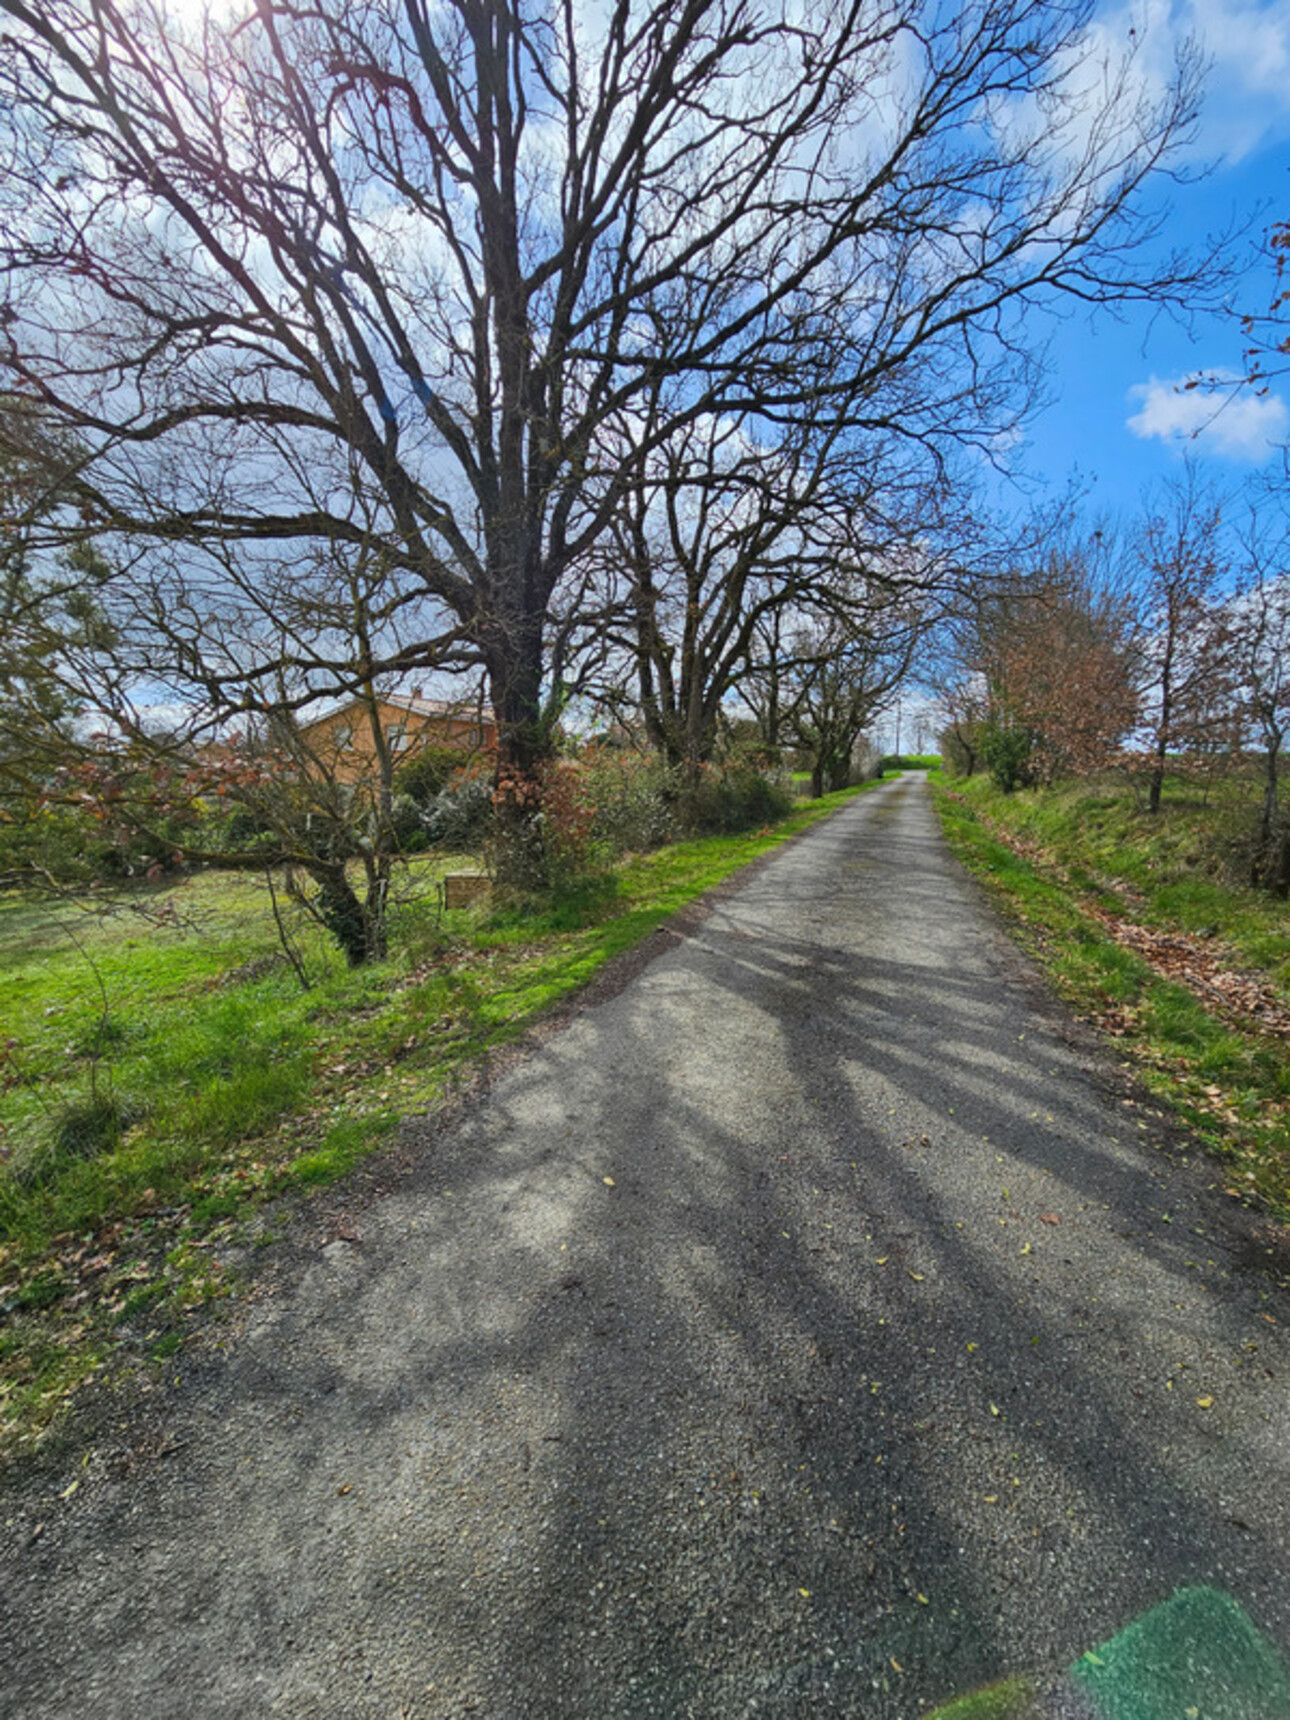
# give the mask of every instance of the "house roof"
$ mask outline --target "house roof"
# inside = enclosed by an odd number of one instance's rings
[[[382,693],[376,695],[376,703],[403,711],[410,715],[451,717],[463,721],[492,722],[496,719],[491,709],[477,701],[430,698],[420,694]],[[364,699],[358,695],[353,695],[332,706],[301,726],[306,730],[323,721],[328,721],[352,708],[366,705]]]
[[[486,709],[481,703],[462,700],[455,701],[425,697],[418,694],[407,695],[392,694],[383,696],[380,701],[415,714],[454,716],[469,719],[493,720],[492,709]]]

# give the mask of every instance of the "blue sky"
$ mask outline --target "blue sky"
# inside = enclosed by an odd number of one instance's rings
[[[1155,483],[1178,471],[1186,454],[1222,488],[1234,487],[1257,473],[1281,470],[1276,444],[1290,442],[1290,369],[1263,398],[1243,389],[1221,410],[1179,385],[1199,371],[1240,371],[1243,340],[1236,321],[1215,316],[1196,317],[1191,328],[1136,307],[1118,321],[1103,313],[1092,324],[1080,313],[1065,319],[1053,340],[1049,405],[1030,422],[1025,443],[1012,457],[1055,492],[1077,472],[1087,487],[1090,510],[1128,517]],[[1267,228],[1273,219],[1290,220],[1290,0],[1121,0],[1098,7],[1097,25],[1115,36],[1132,26],[1146,45],[1147,66],[1166,70],[1177,38],[1196,35],[1210,62],[1199,128],[1183,164],[1190,174],[1210,169],[1198,183],[1159,187],[1168,212],[1164,237],[1171,243],[1203,245],[1207,235],[1253,219],[1255,225],[1240,254],[1251,253],[1252,266],[1233,286],[1237,307],[1263,310],[1275,288],[1266,246]]]

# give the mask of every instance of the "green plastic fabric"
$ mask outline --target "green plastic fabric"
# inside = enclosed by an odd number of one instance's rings
[[[1277,1654],[1234,1599],[1210,1587],[1182,1590],[1075,1663],[1070,1674],[1099,1720],[1290,1720],[1290,1682]]]
[[[1290,1720],[1290,1682],[1279,1656],[1234,1599],[1211,1587],[1183,1589],[1077,1661],[1068,1674],[1092,1720]],[[1019,1676],[961,1696],[927,1716],[925,1720],[1042,1720],[1051,1710],[1030,1679]]]

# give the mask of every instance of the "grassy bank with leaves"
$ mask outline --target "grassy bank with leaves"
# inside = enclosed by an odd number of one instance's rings
[[[280,951],[268,891],[247,878],[210,873],[127,902],[0,900],[0,982],[5,998],[0,1144],[0,1444],[27,1444],[54,1420],[78,1382],[115,1361],[163,1359],[181,1343],[186,1312],[218,1301],[234,1287],[220,1252],[263,1231],[274,1199],[337,1179],[391,1135],[401,1117],[430,1110],[471,1061],[518,1035],[694,898],[864,790],[850,790],[799,809],[770,830],[682,842],[621,863],[612,874],[535,909],[443,911],[436,883],[448,861],[414,861],[391,917],[391,959],[356,971],[318,935],[300,945],[313,984],[304,991]]]
[[[1107,1034],[1153,1093],[1195,1130],[1218,1156],[1222,1184],[1236,1195],[1257,1198],[1282,1219],[1290,1219],[1290,908],[1240,881],[1241,833],[1232,792],[1170,781],[1159,815],[1140,807],[1129,786],[1110,778],[1004,795],[984,777],[935,784],[942,824],[954,850],[1014,920],[1068,1002]]]

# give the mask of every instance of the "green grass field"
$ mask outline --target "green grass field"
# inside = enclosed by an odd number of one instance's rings
[[[390,1136],[400,1117],[431,1109],[466,1063],[514,1036],[695,897],[776,844],[836,809],[855,789],[800,809],[772,830],[680,843],[621,864],[612,880],[533,911],[441,910],[437,879],[457,861],[419,859],[408,866],[392,916],[389,961],[353,971],[313,928],[294,929],[311,984],[303,990],[281,952],[264,883],[213,872],[124,901],[0,899],[0,986],[5,1000],[0,1069],[0,1438],[27,1440],[54,1419],[76,1382],[122,1353],[163,1357],[175,1348],[184,1310],[217,1301],[230,1287],[218,1253],[272,1197],[337,1179]]]
[[[1245,981],[1257,983],[1276,1006],[1290,1009],[1290,908],[1239,881],[1239,842],[1246,802],[1228,785],[1203,794],[1184,782],[1171,782],[1159,817],[1140,809],[1127,785],[1108,778],[1005,796],[983,778],[938,783],[938,802],[945,831],[958,854],[996,896],[1075,1009],[1115,1035],[1115,1045],[1158,1097],[1174,1109],[1221,1157],[1224,1184],[1243,1196],[1255,1196],[1281,1217],[1290,1216],[1290,1041],[1253,1017],[1223,1006],[1224,992],[1238,1001]],[[1108,915],[1118,928],[1140,926],[1181,940],[1164,971],[1108,931]],[[1192,983],[1195,968],[1218,968],[1219,992]]]

